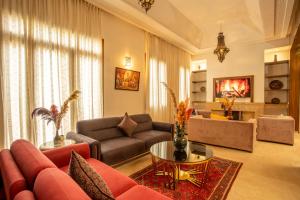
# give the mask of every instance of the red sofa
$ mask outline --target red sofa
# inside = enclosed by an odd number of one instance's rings
[[[139,185],[133,180],[101,162],[90,157],[90,152],[89,145],[85,143],[72,145],[43,152],[35,148],[30,142],[23,140],[16,140],[11,146],[10,150],[6,149],[0,152],[0,167],[5,196],[7,200],[31,200],[35,199],[42,200],[86,200],[90,198],[76,183],[67,173],[71,152],[73,150],[80,154],[104,179],[114,196],[118,200],[137,200],[141,199],[158,200],[168,200],[169,198],[149,188]]]

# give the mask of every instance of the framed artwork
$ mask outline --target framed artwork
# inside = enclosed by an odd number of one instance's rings
[[[126,69],[116,67],[115,74],[115,89],[122,90],[126,90],[137,91],[139,90],[140,72]]]
[[[252,75],[250,76],[243,76],[229,77],[215,78],[213,79],[214,87],[214,101],[218,101],[219,98],[223,98],[225,97],[232,98],[234,95],[237,99],[235,100],[238,102],[253,102],[253,94],[254,86],[253,82],[254,80],[254,76]]]

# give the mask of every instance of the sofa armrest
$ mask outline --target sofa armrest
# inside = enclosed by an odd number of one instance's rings
[[[99,141],[84,135],[78,133],[70,132],[66,135],[67,140],[68,139],[72,139],[76,141],[76,143],[88,143],[90,148],[90,153],[91,157],[96,159],[100,160],[101,156],[101,146]]]
[[[174,125],[169,123],[161,122],[154,122],[152,123],[153,127],[154,130],[163,131],[169,132],[173,134],[173,129]]]
[[[88,144],[86,143],[82,143],[78,144],[72,144],[67,146],[55,148],[41,152],[50,159],[58,168],[68,165],[70,160],[72,150],[73,151],[74,151],[80,155],[85,159],[89,159],[90,157],[90,149]]]

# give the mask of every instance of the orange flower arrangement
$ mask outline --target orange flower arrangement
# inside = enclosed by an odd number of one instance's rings
[[[183,135],[184,135],[185,122],[189,120],[190,117],[193,110],[192,108],[189,108],[189,98],[185,98],[187,99],[184,101],[179,102],[179,104],[177,104],[176,97],[174,91],[170,88],[168,86],[165,82],[162,82],[162,83],[167,89],[169,93],[173,103],[174,107],[175,114],[176,128],[177,129],[176,134]]]

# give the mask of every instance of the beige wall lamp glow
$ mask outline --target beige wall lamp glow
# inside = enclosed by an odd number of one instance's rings
[[[127,68],[131,68],[132,66],[132,60],[130,56],[125,56],[124,59],[124,66]]]

